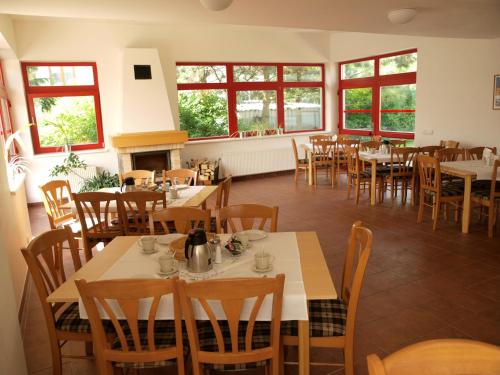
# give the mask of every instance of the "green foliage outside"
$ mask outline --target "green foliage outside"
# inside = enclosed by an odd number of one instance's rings
[[[104,172],[99,173],[94,177],[86,179],[79,192],[86,192],[97,191],[102,188],[119,187],[119,178],[117,174],[111,174],[107,171],[102,171]]]

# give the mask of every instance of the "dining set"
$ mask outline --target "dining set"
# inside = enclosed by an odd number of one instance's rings
[[[347,198],[349,199],[353,189],[355,193],[355,203],[359,203],[361,191],[368,191],[370,196],[370,204],[374,206],[383,201],[387,191],[391,192],[393,202],[400,192],[402,203],[406,204],[409,191],[412,206],[419,202],[418,224],[423,221],[424,206],[432,207],[433,230],[435,229],[443,207],[446,218],[450,206],[455,206],[455,219],[458,220],[458,212],[462,213],[461,221],[462,233],[469,233],[471,216],[474,205],[480,207],[480,218],[484,215],[488,216],[488,235],[492,238],[500,199],[500,175],[498,171],[500,163],[496,148],[483,146],[466,148],[459,148],[459,142],[450,140],[441,141],[439,145],[416,147],[406,147],[406,140],[385,140],[375,137],[365,142],[345,136],[318,135],[310,137],[309,142],[301,145],[306,155],[305,159],[299,159],[297,145],[293,139],[292,144],[296,164],[295,177],[296,182],[300,172],[304,172],[310,186],[317,186],[318,171],[324,171],[333,188],[338,185],[339,177],[343,172],[347,177]]]
[[[278,208],[253,203],[229,205],[231,175],[216,186],[199,186],[174,171],[169,171],[171,178],[185,183],[168,185],[164,180],[157,190],[142,179],[155,177],[151,174],[134,174],[136,182],[134,191],[111,188],[89,193],[72,193],[68,181],[52,181],[40,187],[52,229],[36,237],[22,251],[42,305],[50,339],[54,374],[62,374],[62,348],[67,341],[85,342],[85,358],[94,357],[100,374],[113,374],[119,369],[160,367],[175,365],[178,373],[200,374],[207,370],[242,370],[264,366],[269,374],[283,374],[286,366],[296,363],[300,374],[309,374],[310,348],[327,347],[343,350],[346,375],[354,372],[353,345],[356,313],[363,278],[372,247],[373,235],[361,222],[354,223],[349,236],[341,288],[338,295],[315,232],[278,232]],[[284,354],[287,346],[296,346],[298,355],[294,362]],[[179,189],[177,198],[171,199],[164,187]],[[216,193],[215,206],[207,209],[207,198]],[[94,250],[99,242],[105,245],[99,252]],[[83,243],[83,262],[79,244]]]

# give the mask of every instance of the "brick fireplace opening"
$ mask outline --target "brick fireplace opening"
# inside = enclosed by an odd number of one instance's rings
[[[132,169],[137,170],[141,169],[144,170],[155,170],[155,175],[158,177],[162,175],[162,170],[171,170],[170,154],[170,150],[161,150],[157,151],[140,152],[131,153]]]

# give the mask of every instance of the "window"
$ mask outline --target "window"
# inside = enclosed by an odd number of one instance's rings
[[[351,134],[359,136],[380,135],[389,138],[398,138],[413,139],[415,123],[417,55],[417,50],[410,50],[339,63],[339,74],[341,78],[339,86],[339,129],[341,133]]]
[[[241,132],[264,131],[270,129],[280,129],[286,133],[324,130],[324,66],[320,64],[219,63],[212,64],[194,63],[177,63],[177,81],[180,123],[180,129],[188,131],[189,139],[199,139],[215,137],[219,138],[237,136]]]
[[[36,126],[31,127],[33,145],[35,154],[64,151],[66,145],[70,146],[72,150],[98,149],[104,146],[96,63],[37,63],[23,62],[22,66],[30,119]]]
[[[2,65],[0,62],[0,138],[4,145],[7,139],[13,132],[13,128],[11,119],[10,108],[11,105],[8,96],[3,73]],[[8,150],[10,156],[16,153],[15,147],[13,144],[12,149]]]

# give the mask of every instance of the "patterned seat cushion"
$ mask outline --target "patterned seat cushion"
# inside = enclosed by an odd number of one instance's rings
[[[449,182],[444,182],[442,185],[441,194],[446,197],[457,196],[463,196],[464,192],[464,185],[463,181],[453,181]]]
[[[60,315],[57,319],[55,325],[57,330],[76,333],[91,333],[91,329],[89,321],[85,319],[81,319],[79,313],[78,303],[75,302],[68,306]],[[114,333],[114,327],[110,321],[104,321],[103,325],[106,332],[110,333]]]
[[[161,349],[174,346],[176,345],[175,324],[174,320],[155,320],[155,345],[157,349]],[[115,362],[113,366],[124,368],[137,368],[135,369],[161,367],[173,365],[177,362],[175,359],[152,362],[141,363],[127,362]],[[138,321],[141,344],[144,351],[148,350],[147,331],[148,321]],[[126,321],[122,322],[122,323],[129,350],[131,351],[135,350],[132,334],[131,334]],[[112,342],[112,349],[119,350],[123,347],[118,337]],[[184,344],[184,355],[188,355],[188,346]]]
[[[490,200],[491,188],[491,180],[478,180],[473,182],[472,187],[472,191],[471,193],[474,197],[486,200]],[[500,182],[497,181],[495,185],[495,191],[496,193],[500,193]],[[500,199],[500,197],[495,197],[495,201]]]
[[[217,352],[219,351],[214,331],[210,321],[197,321],[198,336],[201,350],[211,352]],[[252,340],[252,349],[258,349],[266,347],[270,345],[270,322],[265,322],[257,321],[255,323]],[[221,371],[225,371],[244,370],[264,366],[266,361],[237,364],[205,364],[206,367]],[[218,321],[222,332],[226,352],[231,352],[231,341],[229,327],[226,321]],[[245,338],[247,322],[241,321],[239,325],[238,340],[240,352],[245,350]]]
[[[330,299],[328,300],[311,300],[308,305],[309,317],[309,331],[310,337],[324,337],[341,336],[345,335],[345,330],[347,315],[347,307],[340,299]],[[297,321],[285,321],[281,323],[281,336],[298,336],[298,325]]]

